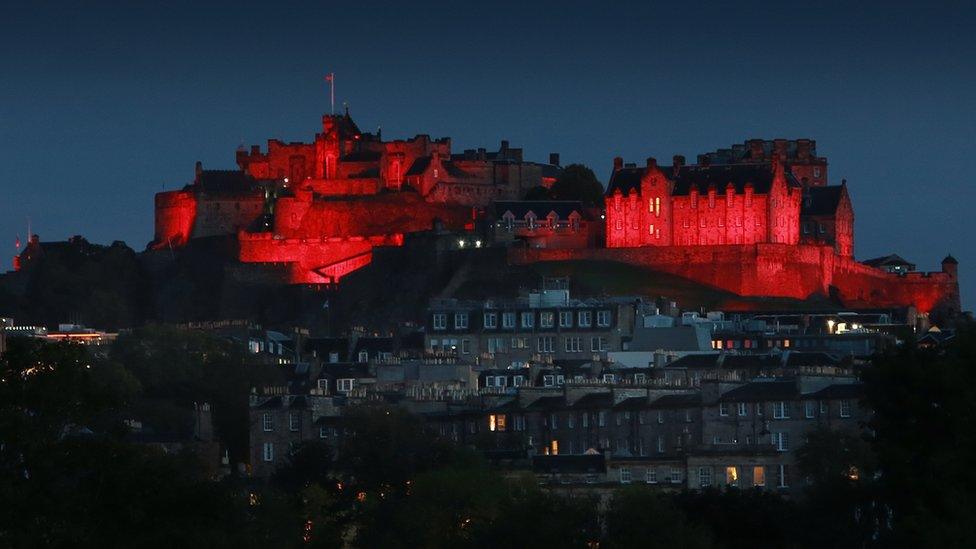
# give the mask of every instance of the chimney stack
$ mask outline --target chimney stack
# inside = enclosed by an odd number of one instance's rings
[[[684,166],[685,164],[685,157],[682,155],[674,155],[673,158],[673,167],[675,168],[679,168]]]
[[[549,156],[549,164],[555,166],[560,166],[560,157],[559,153],[550,153]]]
[[[710,159],[708,154],[702,154],[698,155],[698,165],[704,167],[706,167],[710,165]]]
[[[618,171],[623,168],[623,158],[618,156],[613,159],[613,167],[614,171]]]
[[[648,157],[646,160],[646,166],[648,170],[654,169],[657,168],[657,162],[655,158],[653,157]]]
[[[509,149],[509,141],[507,140],[501,140],[501,144],[500,148],[503,152],[504,151]]]
[[[752,139],[748,141],[751,160],[755,162],[764,160],[765,156],[764,149],[764,144],[762,139]]]

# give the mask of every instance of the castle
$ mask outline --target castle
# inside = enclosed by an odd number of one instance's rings
[[[507,228],[514,238],[494,238],[496,245],[509,245],[510,263],[578,259],[622,262],[674,274],[743,296],[797,298],[828,296],[848,307],[914,307],[923,314],[955,315],[960,309],[956,261],[949,256],[938,273],[892,272],[854,260],[854,212],[846,184],[829,185],[827,158],[818,156],[814,140],[754,140],[700,155],[694,165],[677,155],[667,167],[650,157],[642,167],[615,159],[605,195],[603,224],[587,236],[571,234],[587,224],[559,216],[557,203],[517,203],[529,189],[552,186],[561,172],[558,155],[551,154],[548,164],[524,161],[520,150],[503,141],[497,153],[481,149],[452,153],[450,138],[433,139],[423,134],[407,140],[384,141],[381,135],[362,132],[347,113],[325,116],[313,143],[286,143],[270,139],[264,152],[257,146],[237,151],[238,171],[204,170],[198,162],[194,181],[181,190],[157,193],[155,235],[150,249],[178,248],[199,237],[231,237],[238,262],[274,268],[273,280],[290,284],[329,284],[370,263],[376,246],[402,246],[406,234],[430,230],[435,224],[447,230],[482,231],[488,225]],[[533,219],[515,220],[516,210]]]
[[[270,139],[264,152],[257,146],[236,152],[238,171],[204,170],[198,161],[194,182],[180,190],[158,193],[155,200],[155,234],[151,249],[179,248],[195,238],[236,236],[240,262],[285,266],[285,282],[299,284],[332,283],[370,262],[373,246],[400,246],[405,233],[429,230],[435,222],[448,229],[472,228],[473,222],[493,201],[519,199],[529,188],[551,186],[560,172],[558,154],[551,154],[549,164],[523,161],[521,149],[513,148],[504,140],[496,153],[483,148],[452,154],[450,138],[433,139],[423,134],[407,140],[384,141],[380,133],[363,133],[347,113],[322,116],[322,130],[311,143],[286,143]]]

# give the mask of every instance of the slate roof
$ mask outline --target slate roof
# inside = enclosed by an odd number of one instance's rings
[[[646,398],[638,396],[623,399],[614,405],[614,409],[629,410],[639,410],[645,408],[648,403]]]
[[[534,212],[538,219],[543,219],[547,217],[550,212],[555,212],[559,219],[569,219],[570,214],[575,211],[581,216],[586,212],[580,201],[495,201],[494,206],[496,219],[501,219],[509,210],[516,219],[523,219],[530,211]]]
[[[649,406],[649,408],[656,409],[685,408],[701,406],[701,394],[697,393],[683,393],[664,395],[654,400]]]
[[[805,398],[821,400],[844,399],[858,399],[864,395],[864,389],[862,383],[850,383],[848,384],[836,384],[828,386],[820,390],[810,394],[804,395]]]
[[[711,349],[711,340],[706,329],[693,326],[678,326],[676,327],[652,328],[636,328],[629,346],[629,351],[654,351],[660,349],[674,351],[705,351]]]
[[[829,216],[835,214],[843,196],[843,186],[825,186],[821,187],[809,187],[804,190],[801,202],[801,215],[810,216]]]
[[[743,194],[747,183],[751,183],[756,194],[768,194],[773,180],[773,172],[770,164],[727,164],[729,165],[683,166],[676,171],[671,167],[660,167],[667,178],[674,182],[673,196],[689,195],[693,188],[697,188],[700,194],[706,194],[710,186],[714,186],[718,195],[724,195],[727,184],[732,183],[737,194]],[[618,189],[624,194],[633,189],[639,189],[641,179],[646,171],[647,167],[633,167],[616,170],[611,177],[607,190],[607,195],[611,195]],[[799,183],[791,173],[786,172],[787,183],[799,187]]]
[[[671,362],[664,367],[668,368],[712,368],[717,367],[719,353],[709,353],[707,354],[694,354],[681,357]]]
[[[524,408],[528,410],[548,410],[562,408],[564,403],[564,400],[562,396],[544,396],[537,399]]]
[[[875,267],[892,266],[909,266],[914,267],[914,265],[897,254],[890,254],[890,255],[869,259],[861,262],[869,266]]]
[[[591,393],[585,395],[574,402],[571,408],[609,408],[613,406],[613,396],[609,393]]]
[[[769,381],[767,382],[754,382],[738,387],[727,392],[720,397],[720,401],[733,402],[767,401],[776,400],[789,400],[798,396],[799,392],[794,381]]]
[[[405,176],[409,176],[422,175],[426,171],[430,164],[431,160],[431,156],[417,157],[405,174]]]

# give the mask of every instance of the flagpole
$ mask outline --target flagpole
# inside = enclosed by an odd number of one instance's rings
[[[330,73],[329,84],[330,82],[330,104],[331,114],[334,115],[334,73]]]

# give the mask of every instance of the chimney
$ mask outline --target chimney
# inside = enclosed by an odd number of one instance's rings
[[[509,149],[509,141],[507,140],[501,140],[500,150],[504,151],[505,150]]]
[[[617,171],[623,168],[623,158],[618,156],[613,159],[613,167],[614,171]]]
[[[708,167],[710,163],[709,155],[707,154],[702,154],[698,155],[698,165],[704,167]]]
[[[748,141],[751,160],[755,162],[756,161],[761,161],[765,158],[764,149],[764,144],[762,139],[752,139]]]
[[[197,179],[201,174],[203,170],[202,166],[202,162],[198,160],[195,164],[195,175]]]
[[[549,156],[549,164],[555,166],[560,166],[560,157],[559,153],[550,153]]]
[[[797,159],[801,161],[809,161],[811,154],[811,141],[808,139],[798,139],[796,142],[796,151]]]
[[[477,151],[477,159],[483,161],[487,159],[487,155],[486,150],[485,148],[478,148]]]
[[[682,155],[674,155],[673,158],[673,167],[675,168],[679,168],[684,166],[685,164],[685,157]]]
[[[646,166],[648,170],[655,169],[657,168],[657,162],[655,158],[653,157],[648,157],[646,160]]]

